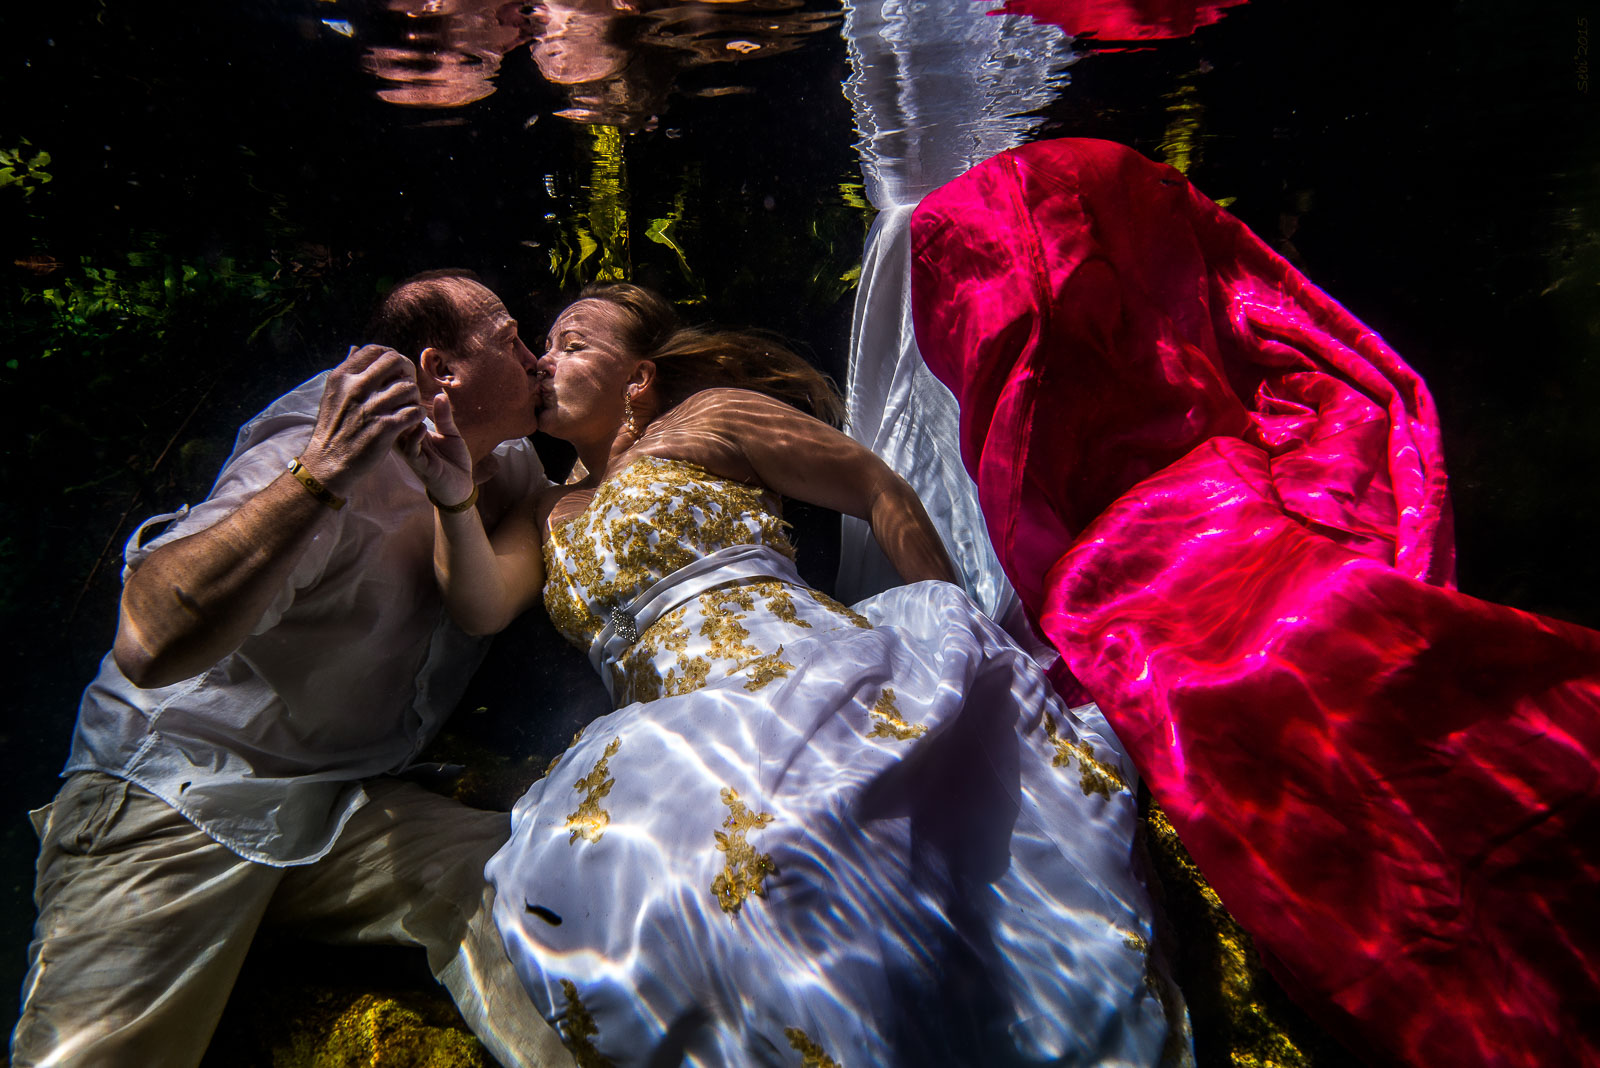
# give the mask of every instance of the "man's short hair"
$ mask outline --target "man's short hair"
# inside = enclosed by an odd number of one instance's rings
[[[472,324],[459,302],[455,283],[465,281],[483,284],[473,271],[462,269],[440,269],[419,273],[397,283],[383,298],[369,323],[365,337],[368,342],[387,346],[414,360],[429,346],[449,352],[458,351]]]

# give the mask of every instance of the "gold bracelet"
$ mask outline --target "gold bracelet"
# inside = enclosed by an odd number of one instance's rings
[[[288,464],[289,471],[315,499],[337,512],[346,505],[346,499],[335,494],[309,472],[301,462],[300,457],[294,457]]]
[[[450,505],[444,503],[435,498],[429,491],[427,497],[431,504],[440,511],[449,514],[458,514],[469,510],[476,504],[479,494],[479,487],[475,484],[469,496],[458,504]]]

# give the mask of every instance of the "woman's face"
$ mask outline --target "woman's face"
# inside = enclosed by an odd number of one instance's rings
[[[556,437],[575,442],[613,437],[622,423],[624,399],[628,382],[641,361],[623,348],[621,338],[625,312],[610,302],[591,299],[578,301],[563,311],[552,325],[538,367],[544,373],[539,414],[539,429]]]

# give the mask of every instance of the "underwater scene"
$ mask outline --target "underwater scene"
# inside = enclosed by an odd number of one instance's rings
[[[586,284],[631,282],[659,291],[690,321],[769,330],[851,394],[849,431],[870,445],[879,413],[860,409],[868,310],[911,321],[878,261],[914,204],[1000,152],[1071,137],[1113,141],[1189,180],[1202,213],[1217,207],[1352,316],[1347,349],[1391,348],[1431,391],[1449,496],[1434,503],[1461,593],[1584,628],[1600,628],[1600,121],[1587,58],[1600,6],[1574,0],[1514,8],[1481,0],[1338,4],[1257,0],[451,0],[75,0],[9,7],[0,18],[0,237],[5,249],[0,378],[11,406],[0,506],[0,589],[13,692],[0,737],[5,762],[0,987],[16,992],[0,1022],[15,1028],[30,962],[38,833],[28,816],[58,791],[82,695],[116,636],[125,544],[145,519],[203,501],[250,417],[361,345],[378,300],[402,278],[439,267],[470,270],[504,302],[533,358],[545,353],[546,331]],[[1414,1034],[1391,1048],[1322,1005],[1298,958],[1261,950],[1224,903],[1249,896],[1185,850],[1185,825],[1122,780],[1090,715],[1074,743],[1063,711],[1037,725],[1075,770],[1065,806],[1124,791],[1137,818],[1166,957],[1135,977],[1160,1063],[1264,1067],[1423,1063]],[[287,930],[255,939],[203,1063],[219,1065],[494,1065],[414,947],[323,945]],[[598,800],[625,801],[628,751],[584,729],[618,704],[567,635],[583,627],[534,607],[500,633],[424,760],[427,788],[502,813],[547,775],[580,777],[552,805],[577,806],[570,842],[604,833]],[[822,506],[789,502],[768,524],[765,499],[744,503],[816,600],[765,595],[785,624],[819,628],[877,590],[863,562],[864,531]],[[729,789],[709,796],[728,875],[683,924],[715,926],[763,894],[763,855],[746,848],[767,822]],[[612,1064],[590,1041],[606,999],[539,972],[556,1007],[547,1011],[579,1064]],[[930,679],[924,704],[898,677],[870,713],[877,739],[916,740],[948,685]],[[952,1063],[1001,1063],[916,1032],[947,1004],[929,1000],[883,1029],[905,1064],[926,1047]],[[953,562],[983,610],[998,618],[1014,599],[983,535]],[[1140,1063],[1137,1026],[1105,1023],[1104,1055],[1069,1059],[1025,1019],[1037,1055],[1004,1063]],[[786,1046],[750,1063],[861,1064],[794,1028]],[[567,479],[580,450],[543,432],[532,443],[553,480]],[[954,338],[971,320],[919,304],[918,338],[933,364],[932,323]],[[1494,664],[1450,663],[1462,691],[1500,692]],[[1057,692],[1109,700],[1077,664],[1049,673]],[[1036,367],[1013,381],[1041,383],[1041,413],[1071,392]],[[671,470],[638,484],[689,496],[710,490]],[[971,426],[943,455],[979,475]],[[1015,965],[1048,989],[1048,952]],[[742,1063],[684,1041],[692,1063]],[[951,200],[944,225],[987,227]],[[1042,701],[1020,674],[994,691]],[[633,700],[674,680],[629,677]],[[833,672],[857,652],[815,654]],[[1002,641],[973,620],[976,648]]]

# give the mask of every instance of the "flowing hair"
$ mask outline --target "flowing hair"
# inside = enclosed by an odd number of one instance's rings
[[[728,386],[752,390],[779,399],[837,428],[844,424],[845,406],[833,382],[795,352],[775,334],[753,330],[731,330],[685,325],[672,305],[652,291],[625,282],[585,286],[577,298],[609,302],[623,313],[620,341],[626,352],[654,362],[656,388],[665,411],[703,389]]]

